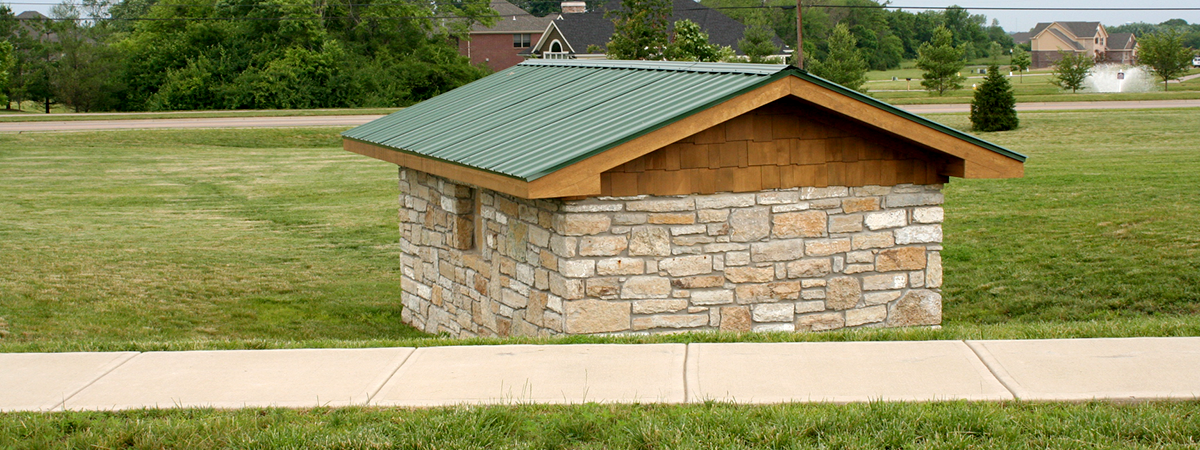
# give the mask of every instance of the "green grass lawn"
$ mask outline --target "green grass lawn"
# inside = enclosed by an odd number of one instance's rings
[[[747,406],[719,403],[692,405],[604,405],[546,406],[524,405],[422,409],[378,408],[208,410],[145,410],[121,412],[27,413],[0,414],[0,447],[17,449],[138,448],[222,449],[229,448],[282,449],[317,448],[358,449],[398,448],[413,449],[475,449],[508,448],[533,449],[764,449],[968,449],[1000,448],[1023,449],[1195,449],[1200,441],[1200,402],[1095,403],[949,402],[943,403],[865,403],[844,405],[802,404]]]
[[[430,339],[400,323],[395,166],[341,151],[336,129],[141,131],[0,134],[0,250],[7,270],[0,271],[0,316],[8,322],[0,351],[130,350],[295,347],[341,347],[518,342],[643,342],[1009,338],[1183,335],[1200,335],[1200,227],[1200,152],[1200,116],[1193,110],[1022,113],[1022,129],[982,136],[1030,156],[1026,178],[1011,180],[953,180],[946,188],[944,328],[771,335],[696,334],[623,338],[528,339],[515,341]],[[938,120],[966,130],[965,115],[933,115]]]
[[[204,118],[241,117],[316,116],[339,115],[364,115],[389,114],[403,108],[344,108],[342,109],[308,109],[286,110],[244,110],[198,111],[150,112],[124,113],[75,113],[65,110],[53,110],[51,115],[44,114],[40,111],[0,109],[0,123],[9,122],[36,122],[59,121],[99,120],[158,119]]]
[[[1050,83],[1051,78],[1049,70],[1041,70],[1010,78],[1018,102],[1067,102],[1090,101],[1130,101],[1188,99],[1200,99],[1200,79],[1194,79],[1181,83],[1172,83],[1169,90],[1163,92],[1161,82],[1156,85],[1156,91],[1141,93],[1098,93],[1085,90],[1077,92],[1065,91]],[[868,77],[871,81],[864,85],[874,97],[893,104],[939,104],[970,103],[973,97],[972,84],[982,83],[983,75],[973,74],[963,83],[964,89],[949,91],[942,96],[932,95],[925,91],[920,84],[921,71],[917,69],[899,69],[891,71],[868,72]],[[905,82],[904,77],[914,78],[911,82]],[[899,81],[890,81],[893,76],[898,77]],[[1191,70],[1192,74],[1200,73],[1200,70]]]

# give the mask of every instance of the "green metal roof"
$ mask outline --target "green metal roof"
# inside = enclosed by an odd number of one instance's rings
[[[896,108],[788,65],[634,61],[530,60],[341,134],[347,138],[531,181],[783,77],[794,75],[1021,161],[1024,156]]]

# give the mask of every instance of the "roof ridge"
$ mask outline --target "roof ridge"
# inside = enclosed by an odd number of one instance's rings
[[[716,63],[681,61],[608,60],[558,60],[530,59],[517,64],[521,66],[543,66],[606,69],[627,69],[702,73],[727,73],[764,76],[777,74],[793,67],[785,64]]]

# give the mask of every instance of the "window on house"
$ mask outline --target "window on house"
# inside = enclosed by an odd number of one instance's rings
[[[513,34],[513,48],[527,48],[531,46],[531,34]]]

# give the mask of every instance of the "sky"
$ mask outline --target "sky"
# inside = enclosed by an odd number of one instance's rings
[[[1119,25],[1129,22],[1145,22],[1157,24],[1172,18],[1181,18],[1191,23],[1200,23],[1200,10],[1190,11],[994,11],[971,9],[971,7],[1018,7],[1111,8],[1134,7],[1159,8],[1182,7],[1200,8],[1200,0],[890,0],[893,6],[944,7],[954,4],[967,8],[972,14],[982,14],[988,17],[988,25],[994,17],[1007,32],[1029,31],[1037,22],[1066,21],[1098,21],[1108,26]],[[54,0],[0,0],[0,3],[6,3],[17,13],[28,10],[35,10],[48,15]]]
[[[954,4],[967,8],[971,14],[982,14],[988,17],[988,26],[994,18],[999,20],[999,24],[1008,32],[1028,31],[1039,22],[1066,21],[1098,21],[1107,26],[1113,26],[1131,22],[1160,23],[1173,18],[1181,18],[1191,23],[1200,22],[1200,10],[1186,11],[994,11],[970,9],[972,7],[1024,7],[1047,8],[1051,7],[1074,8],[1169,8],[1173,7],[1200,8],[1200,1],[1196,0],[891,0],[892,6],[930,6],[943,7]]]

